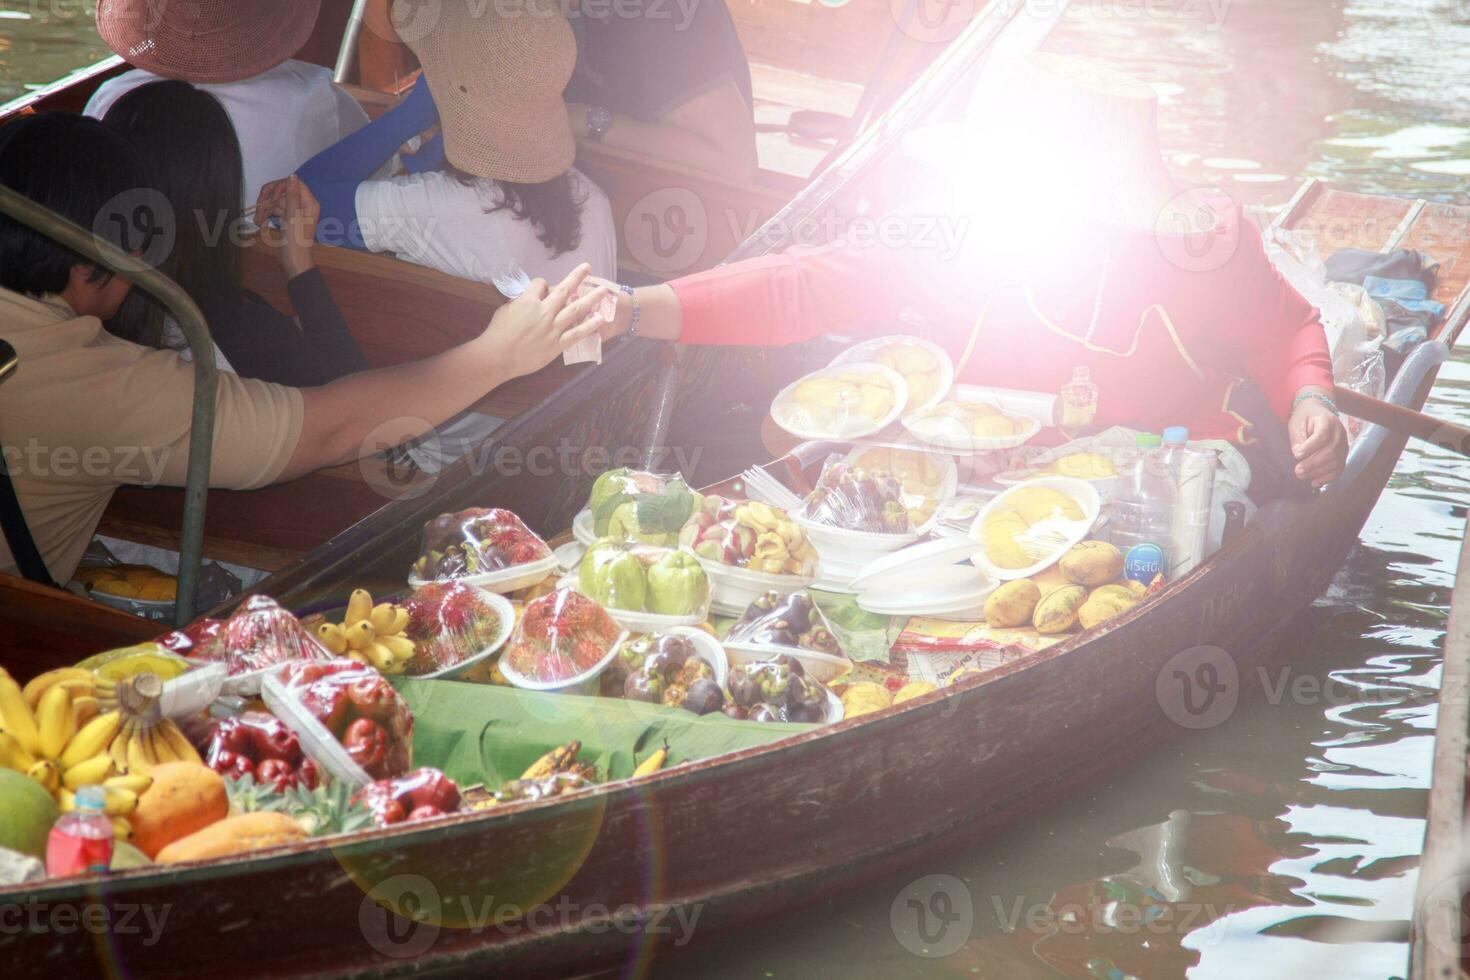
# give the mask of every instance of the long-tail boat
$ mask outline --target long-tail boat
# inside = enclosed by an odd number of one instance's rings
[[[1369,424],[1354,441],[1345,474],[1317,496],[1267,505],[1205,562],[1149,601],[1105,623],[901,705],[632,780],[615,780],[561,799],[511,803],[434,821],[283,847],[240,858],[120,872],[109,877],[0,890],[0,903],[44,908],[102,906],[112,923],[141,910],[169,911],[162,931],[113,929],[91,941],[43,927],[0,932],[0,953],[16,976],[129,972],[191,976],[439,972],[495,968],[537,975],[570,975],[637,964],[694,929],[701,936],[794,909],[997,831],[1187,732],[1196,716],[1216,714],[1220,700],[1260,696],[1258,665],[1292,656],[1313,624],[1301,613],[1324,591],[1354,543],[1404,447],[1405,437]],[[556,470],[510,472],[464,460],[441,473],[428,492],[388,503],[258,586],[290,609],[305,609],[365,581],[399,581],[416,554],[418,528],[438,513],[488,503],[513,509],[543,534],[565,530],[591,483]],[[1470,209],[1338,190],[1311,180],[1277,219],[1284,228],[1317,231],[1319,245],[1384,250],[1409,244],[1441,263],[1436,297],[1449,311],[1441,325],[1397,366],[1384,397],[1391,404],[1418,409],[1470,314]],[[728,353],[684,355],[672,390],[659,382],[670,364],[644,343],[548,394],[532,414],[511,421],[496,444],[526,455],[567,430],[578,447],[611,445],[647,423],[663,444],[678,446],[679,410],[711,395],[698,381]],[[905,95],[947,85],[984,58],[990,39],[979,22]],[[81,637],[6,660],[23,677],[134,637],[100,628],[84,650]],[[808,445],[766,466],[792,483],[809,476],[825,448]],[[839,196],[841,182],[812,185],[791,207],[826,205]],[[711,463],[727,476],[759,458],[731,447]],[[802,371],[801,356],[787,351],[773,383]],[[600,434],[597,424],[626,409],[636,423]],[[433,909],[402,900],[429,890]]]

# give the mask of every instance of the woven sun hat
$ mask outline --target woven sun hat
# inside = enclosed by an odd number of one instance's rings
[[[576,44],[572,29],[554,0],[525,0],[515,3],[441,3],[437,20],[430,32],[408,44],[421,63],[439,114],[447,160],[456,168],[474,176],[518,183],[542,183],[567,171],[574,162],[576,146],[562,94],[576,65]],[[417,0],[396,0],[400,4],[412,4]]]
[[[294,56],[306,44],[315,25],[321,0],[99,0],[96,18],[99,34],[110,49],[134,66],[161,76],[197,84],[217,84],[245,80],[270,70]]]

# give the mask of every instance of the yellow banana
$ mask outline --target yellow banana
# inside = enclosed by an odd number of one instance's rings
[[[59,810],[63,813],[71,812],[76,809],[75,793],[64,786],[57,791],[57,801]]]
[[[344,626],[350,627],[359,622],[368,620],[373,607],[372,597],[366,590],[356,589],[350,596],[345,615]]]
[[[394,606],[390,603],[384,602],[373,606],[368,618],[377,634],[381,636],[393,633],[391,627],[394,620]]]
[[[53,685],[69,681],[83,683],[90,687],[93,682],[93,676],[90,671],[75,666],[51,670],[33,679],[24,686],[23,695],[28,705],[33,709],[38,705],[41,698]]]
[[[125,817],[111,817],[111,823],[113,828],[114,838],[116,840],[125,842],[131,840],[132,834],[132,828],[130,823]]]
[[[662,767],[668,756],[668,748],[666,744],[653,753],[635,768],[632,778],[637,778],[658,772]]]
[[[364,650],[373,642],[374,632],[370,622],[360,620],[345,628],[346,641],[349,649],[360,651]]]
[[[20,742],[14,735],[7,731],[0,730],[0,766],[24,773],[34,766],[37,760]]]
[[[124,817],[129,816],[138,806],[138,794],[129,789],[119,788],[114,789],[108,788],[105,794],[105,806],[104,811],[108,816]]]
[[[147,731],[134,728],[127,736],[125,747],[127,763],[126,769],[130,773],[148,773],[154,763],[154,759],[147,754]]]
[[[393,606],[394,616],[387,632],[392,635],[401,634],[407,629],[410,619],[409,610],[402,606]]]
[[[0,666],[0,727],[14,735],[31,755],[39,754],[38,730],[35,717],[23,694],[22,690],[14,679],[4,668]]]
[[[101,711],[101,705],[97,698],[89,695],[74,696],[72,700],[72,708],[78,727],[83,726],[99,715]]]
[[[127,747],[132,737],[129,732],[120,730],[108,745],[107,751],[114,764],[115,770],[120,773],[128,773],[130,769]]]
[[[332,623],[323,623],[318,627],[317,636],[328,650],[335,654],[341,655],[347,651],[347,640],[341,625]]]
[[[566,745],[557,747],[543,755],[522,774],[521,779],[540,779],[569,768],[580,751],[581,743],[576,739]]]
[[[71,707],[71,696],[63,686],[56,685],[46,691],[36,709],[39,754],[45,759],[57,759],[76,732],[76,719]]]
[[[396,660],[406,661],[412,658],[415,652],[415,644],[406,637],[399,635],[379,635],[377,642],[388,648]]]
[[[54,794],[60,788],[60,777],[55,763],[49,760],[40,760],[26,774],[39,783],[49,792]]]
[[[394,665],[394,657],[391,651],[381,643],[371,642],[362,651],[369,663],[376,669],[382,672],[390,672]]]
[[[113,760],[104,752],[71,767],[63,767],[62,776],[62,785],[74,792],[83,786],[101,784],[114,774]]]
[[[178,761],[182,761],[177,757],[171,744],[163,737],[162,729],[165,724],[169,724],[168,719],[163,719],[148,729],[147,733],[149,746],[152,751],[155,765]]]
[[[195,748],[189,741],[175,722],[170,719],[164,719],[156,729],[156,740],[166,743],[172,755],[180,761],[191,762],[202,765],[203,760]]]
[[[58,760],[63,770],[69,769],[107,750],[122,728],[123,720],[120,711],[112,710],[88,720],[65,747]],[[118,758],[114,755],[111,760],[116,764]]]
[[[117,775],[103,781],[102,785],[109,790],[116,788],[121,789],[128,789],[140,796],[150,788],[153,782],[153,777],[145,773],[129,773],[121,775]]]

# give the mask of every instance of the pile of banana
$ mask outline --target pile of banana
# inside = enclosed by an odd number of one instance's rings
[[[323,623],[317,628],[318,639],[334,654],[344,656],[373,667],[383,674],[402,674],[415,653],[414,643],[404,634],[409,622],[409,612],[404,607],[385,602],[375,605],[367,590],[358,589],[351,593],[343,624]]]
[[[101,678],[82,668],[63,668],[40,675],[22,689],[9,673],[0,667],[0,766],[26,773],[55,796],[63,813],[75,809],[75,792],[85,785],[101,785],[106,792],[106,808],[118,839],[127,840],[132,833],[127,819],[152,781],[149,771],[153,765],[174,761],[201,762],[200,756],[174,722],[159,715],[157,701],[162,685],[151,673],[127,679]]]

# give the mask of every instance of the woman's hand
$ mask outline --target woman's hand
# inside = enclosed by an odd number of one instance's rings
[[[1321,398],[1302,398],[1294,408],[1288,423],[1288,429],[1296,462],[1295,476],[1319,488],[1341,475],[1344,470],[1349,446],[1349,441],[1345,428],[1339,419]]]
[[[520,377],[540,370],[574,344],[597,333],[604,323],[597,310],[609,293],[605,284],[578,294],[580,286],[588,276],[591,267],[584,262],[559,283],[551,287],[542,279],[534,279],[519,297],[497,310],[480,341],[495,346],[497,361],[505,366],[511,377]]]
[[[262,187],[254,217],[261,230],[262,239],[277,250],[278,259],[289,280],[314,267],[313,251],[320,214],[320,204],[305,183],[296,174],[284,179],[271,182]],[[277,227],[271,227],[273,218]]]

